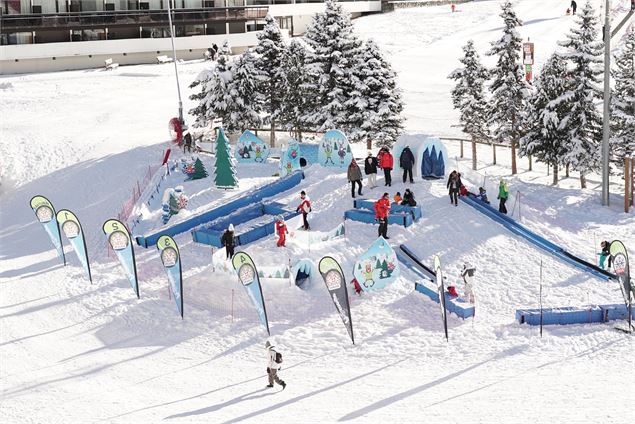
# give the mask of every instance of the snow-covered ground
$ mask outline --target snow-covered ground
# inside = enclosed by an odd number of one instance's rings
[[[617,284],[602,282],[543,253],[464,204],[450,206],[444,181],[418,181],[412,187],[425,217],[409,229],[390,226],[391,245],[406,243],[429,263],[434,254],[441,255],[447,277],[454,282],[464,260],[477,265],[477,315],[472,321],[449,316],[450,342],[444,341],[438,306],[412,290],[414,276],[407,269],[392,287],[351,300],[357,345],[352,346],[321,281],[314,281],[305,292],[281,280],[269,280],[263,286],[274,344],[285,354],[282,376],[288,383],[286,391],[266,390],[264,343],[267,337],[236,278],[216,262],[212,271],[210,247],[193,243],[188,233],[176,237],[183,255],[185,318],[181,320],[168,296],[166,276],[155,249],[136,249],[142,298],[137,300],[114,258],[108,256],[101,224],[116,214],[138,178],[161,159],[167,137],[166,122],[176,113],[172,66],[144,65],[119,68],[116,72],[82,71],[2,77],[2,119],[0,219],[0,421],[9,423],[102,422],[371,422],[630,422],[635,420],[633,338],[613,330],[613,324],[547,327],[541,339],[536,328],[515,324],[514,309],[538,306],[540,261],[544,266],[544,307],[622,302]],[[461,13],[451,14],[448,6],[406,10],[358,19],[355,27],[389,49],[407,100],[408,129],[412,132],[459,134],[449,98],[448,73],[457,66],[461,47],[470,36],[481,50],[499,35],[498,0],[460,4]],[[573,177],[552,188],[542,166],[527,172],[521,160],[521,174],[509,181],[512,195],[520,191],[522,223],[589,261],[594,259],[600,239],[620,238],[631,250],[635,244],[635,217],[621,213],[619,190],[614,191],[611,208],[601,208],[594,178],[588,190],[577,190]],[[311,246],[290,242],[285,249],[276,249],[273,236],[245,247],[258,266],[280,266],[304,257],[316,261],[327,253],[339,259],[349,279],[354,261],[376,238],[376,227],[347,221],[345,237]],[[36,222],[27,202],[35,194],[47,195],[57,208],[70,208],[83,221],[95,284],[89,284],[75,255],[67,248],[70,265],[62,268],[40,224]],[[352,204],[345,174],[311,166],[300,186],[313,198],[312,229],[331,231]],[[537,62],[545,60],[572,20],[563,15],[569,1],[519,0],[517,11],[525,23],[520,33],[536,42]],[[454,162],[471,186],[486,186],[494,201],[497,177],[509,174],[507,152],[499,153],[499,166],[491,166],[486,148],[480,154],[479,174],[469,170],[469,158]],[[264,182],[272,169],[250,165],[241,176],[241,190]],[[200,209],[222,201],[223,191],[200,187]],[[194,61],[180,65],[183,84],[194,78],[206,64]],[[284,204],[297,205],[299,187],[274,198]],[[364,196],[378,199],[384,188],[365,189]],[[396,174],[391,193],[406,189]],[[451,157],[458,156],[458,145],[448,144]]]

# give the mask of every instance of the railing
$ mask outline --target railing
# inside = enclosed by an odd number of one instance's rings
[[[166,10],[137,10],[133,11],[111,11],[16,15],[0,15],[2,33],[51,29],[75,29],[96,27],[151,26],[168,25],[168,15]],[[173,10],[173,21],[175,25],[202,23],[213,21],[242,21],[264,18],[269,10],[265,7],[233,7],[231,8],[180,9]]]

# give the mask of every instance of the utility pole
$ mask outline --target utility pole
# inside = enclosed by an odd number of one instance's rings
[[[602,206],[609,206],[609,145],[610,129],[609,125],[610,111],[610,41],[611,37],[610,24],[610,0],[606,0],[605,7],[604,41],[605,45],[604,64],[604,102],[603,125],[602,158]]]
[[[174,38],[174,31],[175,29],[172,22],[172,17],[171,2],[174,0],[168,0],[167,4],[168,10],[168,15],[170,30],[172,50],[173,52],[173,60],[175,71],[177,90],[178,95],[179,113],[179,120],[182,126],[184,125],[183,111],[180,87],[178,75],[177,60],[175,49]]]

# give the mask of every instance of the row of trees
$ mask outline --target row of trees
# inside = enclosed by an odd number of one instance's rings
[[[598,36],[598,19],[589,1],[578,16],[578,26],[572,29],[564,41],[558,43],[561,48],[547,60],[532,87],[524,80],[520,56],[522,41],[516,29],[520,23],[510,2],[502,4],[501,16],[505,23],[502,37],[493,43],[488,55],[498,56],[497,67],[489,71],[481,63],[472,40],[464,47],[464,57],[460,60],[463,66],[451,73],[450,77],[458,82],[452,92],[454,106],[461,111],[460,118],[464,132],[473,138],[473,168],[476,168],[476,141],[493,139],[494,141],[512,145],[512,174],[516,173],[516,146],[520,156],[530,155],[554,168],[554,185],[558,181],[558,166],[570,167],[580,172],[581,188],[586,186],[585,175],[600,168],[602,129],[602,120],[598,107],[604,95],[598,86],[601,82],[603,45]],[[621,162],[624,156],[635,154],[635,123],[633,103],[635,91],[635,78],[633,64],[634,36],[631,32],[621,55],[617,59],[617,68],[613,75],[617,85],[611,101],[612,147],[613,158]],[[485,93],[489,79],[490,99]]]
[[[303,40],[294,39],[287,45],[274,18],[267,16],[263,31],[258,35],[258,43],[254,49],[232,59],[229,44],[225,43],[219,51],[218,59],[215,67],[200,74],[190,87],[199,90],[189,98],[198,101],[198,105],[189,112],[196,117],[195,126],[207,126],[213,119],[221,119],[226,131],[238,131],[264,126],[270,126],[272,145],[275,139],[275,127],[282,127],[294,133],[300,140],[302,131],[324,131],[335,127],[346,133],[351,142],[362,142],[391,145],[403,129],[403,103],[396,82],[396,75],[373,40],[362,42],[355,34],[349,17],[338,3],[327,0],[325,11],[315,16]]]

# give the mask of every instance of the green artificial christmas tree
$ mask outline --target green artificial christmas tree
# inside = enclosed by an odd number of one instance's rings
[[[192,175],[191,174],[191,179],[193,180],[205,178],[209,175],[205,168],[202,162],[199,158],[197,158],[194,164],[194,171]]]
[[[216,140],[215,151],[216,160],[215,162],[214,181],[217,188],[229,189],[234,188],[238,185],[238,181],[236,177],[235,169],[231,161],[231,155],[229,149],[229,144],[222,128],[220,128],[218,132],[218,136]]]

